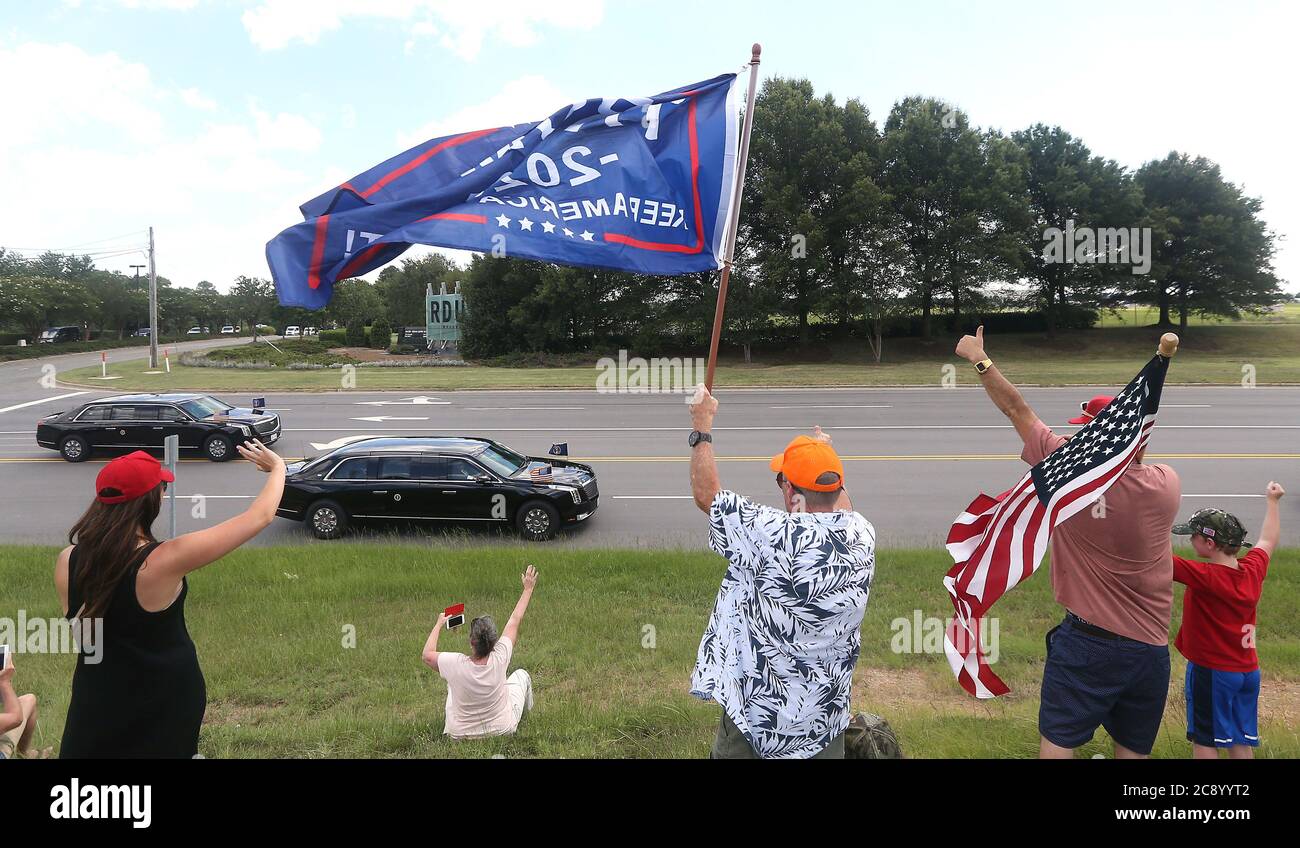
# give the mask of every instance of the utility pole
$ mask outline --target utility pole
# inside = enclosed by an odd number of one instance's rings
[[[147,267],[146,265],[142,264],[131,264],[130,266],[134,271],[134,279],[138,280],[140,276],[140,269]]]
[[[158,366],[158,335],[157,294],[154,236],[152,225],[149,230],[148,268],[149,276],[150,343],[149,366],[151,370],[156,370]]]

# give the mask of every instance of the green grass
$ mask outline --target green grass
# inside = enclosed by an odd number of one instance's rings
[[[1189,316],[1189,326],[1217,326],[1237,324],[1263,324],[1300,323],[1300,303],[1284,303],[1277,311],[1270,310],[1261,314],[1245,314],[1239,319],[1226,319],[1217,317]],[[1141,327],[1155,324],[1159,319],[1159,311],[1157,307],[1149,306],[1140,306],[1135,309],[1131,308],[1112,311],[1102,311],[1099,325],[1105,327]],[[1173,319],[1177,321],[1176,312]]]
[[[462,546],[340,544],[242,550],[192,577],[187,615],[208,683],[209,707],[199,746],[207,757],[707,757],[719,709],[687,695],[695,653],[723,571],[723,560],[706,552]],[[996,668],[1014,692],[993,702],[975,702],[957,687],[941,654],[894,654],[892,621],[951,613],[939,579],[947,567],[943,551],[880,551],[863,637],[853,708],[881,713],[894,725],[909,757],[1031,757],[1037,749],[1036,717],[1044,633],[1060,619],[1047,574],[1039,574],[998,603],[1000,655]],[[445,685],[418,658],[436,609],[463,600],[471,614],[491,613],[503,625],[519,593],[519,573],[528,561],[542,574],[512,665],[532,672],[538,703],[516,736],[454,744],[442,736]],[[1288,550],[1275,557],[1259,613],[1260,653],[1264,673],[1261,756],[1300,758],[1300,550]],[[0,547],[0,580],[6,600],[0,616],[16,617],[16,600],[30,617],[58,615],[51,573],[56,549],[37,547]],[[74,661],[70,655],[18,655],[18,691],[36,691],[42,703],[38,743],[57,746],[65,716]],[[1155,753],[1161,757],[1189,757],[1182,724],[1182,661],[1174,651],[1173,689]],[[464,630],[442,636],[442,649],[465,650]],[[1109,742],[1101,732],[1082,754],[1109,753]],[[342,647],[346,626],[356,627],[356,648]],[[647,626],[654,627],[654,648],[643,647]]]
[[[957,385],[977,385],[977,375],[953,354],[955,338],[926,343],[916,339],[887,340],[885,364],[870,363],[865,349],[836,346],[798,356],[767,356],[759,350],[752,365],[726,358],[719,362],[716,384],[722,387],[924,385],[939,385],[948,364],[956,364]],[[1148,327],[1095,329],[1062,334],[1054,340],[1040,334],[1011,334],[987,339],[989,354],[1012,380],[1025,385],[1125,384],[1154,350],[1161,332]],[[1189,328],[1168,379],[1173,384],[1239,384],[1246,364],[1253,367],[1258,384],[1300,383],[1300,323],[1271,325],[1239,323]],[[341,370],[252,370],[184,367],[173,362],[171,374],[145,375],[146,362],[139,360],[109,365],[110,382],[99,381],[99,365],[60,373],[63,382],[126,391],[188,389],[215,391],[329,391],[341,388]],[[393,390],[447,391],[461,389],[549,388],[595,388],[595,355],[587,367],[444,367],[356,368],[356,391]]]

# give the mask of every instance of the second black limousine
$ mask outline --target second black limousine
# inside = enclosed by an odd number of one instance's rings
[[[236,457],[235,446],[256,438],[268,446],[280,438],[282,430],[279,415],[261,409],[260,399],[250,408],[235,407],[210,396],[192,393],[124,395],[93,400],[69,411],[47,415],[38,422],[36,439],[39,446],[59,451],[66,461],[83,462],[97,449],[163,449],[166,436],[178,435],[180,450],[197,451],[212,461],[226,461]]]
[[[599,499],[595,473],[590,466],[553,457],[529,457],[487,438],[455,436],[429,437],[374,437],[357,440],[322,456],[290,464],[278,515],[306,523],[318,539],[338,539],[353,521],[380,520],[432,520],[513,525],[526,540],[547,541],[564,525],[579,523],[594,514]]]

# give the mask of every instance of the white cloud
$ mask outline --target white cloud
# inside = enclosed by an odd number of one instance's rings
[[[16,82],[5,86],[5,110],[13,118],[0,136],[0,149],[28,143],[53,130],[68,130],[98,124],[136,140],[154,138],[163,128],[163,118],[157,107],[165,95],[155,87],[146,66],[124,60],[112,52],[92,55],[71,44],[26,43],[11,49],[0,48],[0,79]]]
[[[529,75],[506,83],[492,98],[465,108],[446,116],[437,118],[411,131],[398,134],[397,143],[403,150],[426,140],[455,133],[540,120],[565,104],[573,102],[573,98],[562,93],[551,83],[539,75]]]
[[[203,111],[215,111],[217,107],[216,102],[202,94],[197,88],[186,88],[180,90],[179,94],[183,102],[189,107]]]
[[[158,235],[160,273],[185,286],[206,278],[226,289],[237,274],[267,275],[263,246],[272,235],[301,218],[295,202],[319,193],[331,180],[305,159],[322,145],[321,131],[308,119],[291,113],[264,111],[251,102],[243,114],[194,125],[192,113],[181,112],[176,123],[165,121],[159,109],[184,103],[206,112],[211,101],[195,89],[169,89],[154,82],[144,67],[109,53],[91,54],[67,45],[28,44],[9,51],[0,49],[0,78],[19,68],[25,84],[10,91],[10,107],[25,118],[0,134],[0,181],[19,203],[0,204],[0,232],[11,246],[56,248],[99,240],[122,232],[154,226]],[[101,262],[101,267],[122,270],[137,258],[119,257]]]
[[[315,44],[323,34],[340,28],[346,19],[370,19],[403,23],[409,37],[405,48],[411,52],[416,38],[438,35],[441,45],[463,59],[475,60],[487,38],[496,37],[509,46],[527,46],[538,42],[540,27],[587,30],[599,25],[603,16],[603,0],[556,0],[541,4],[533,0],[496,0],[489,13],[480,4],[456,0],[260,0],[258,5],[244,12],[242,21],[253,43],[264,50],[280,49],[296,42]]]

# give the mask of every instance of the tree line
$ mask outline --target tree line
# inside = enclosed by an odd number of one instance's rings
[[[817,94],[809,81],[777,78],[766,81],[756,100],[754,125],[724,339],[749,351],[753,344],[799,345],[832,337],[860,337],[880,361],[888,335],[915,335],[927,339],[995,312],[1009,328],[1047,332],[1093,325],[1100,310],[1138,304],[1158,307],[1160,326],[1185,328],[1193,315],[1234,317],[1271,306],[1285,298],[1272,266],[1276,238],[1260,217],[1261,204],[1224,179],[1217,163],[1174,151],[1133,171],[1097,154],[1063,128],[1039,124],[1009,134],[974,126],[965,112],[933,97],[908,97],[895,104],[881,126],[860,101]],[[466,272],[466,352],[481,356],[527,351],[582,350],[612,344],[698,347],[709,338],[718,274],[655,278],[480,256]]]
[[[1272,266],[1276,238],[1261,218],[1261,204],[1224,179],[1217,163],[1175,151],[1131,171],[1093,151],[1063,128],[1039,124],[1009,133],[974,126],[965,112],[933,97],[908,97],[895,104],[880,126],[861,102],[817,94],[808,80],[773,78],[764,83],[758,98],[723,341],[749,352],[755,345],[788,347],[841,338],[861,341],[879,362],[889,336],[934,337],[981,319],[1001,322],[1001,329],[1047,332],[1093,325],[1100,311],[1137,304],[1158,307],[1160,327],[1183,327],[1196,315],[1233,317],[1267,308],[1285,298]],[[270,280],[240,275],[224,295],[206,280],[189,289],[159,277],[159,311],[164,333],[223,323],[340,326],[383,320],[395,327],[423,325],[425,289],[464,280],[464,354],[477,358],[523,353],[558,353],[627,347],[651,352],[698,348],[708,341],[718,286],[717,272],[662,278],[478,255],[464,268],[435,253],[385,268],[375,281],[342,280],[323,314],[278,306]],[[0,322],[29,334],[66,322],[118,337],[147,324],[147,281],[95,268],[88,258],[50,253],[32,260],[0,249]]]

